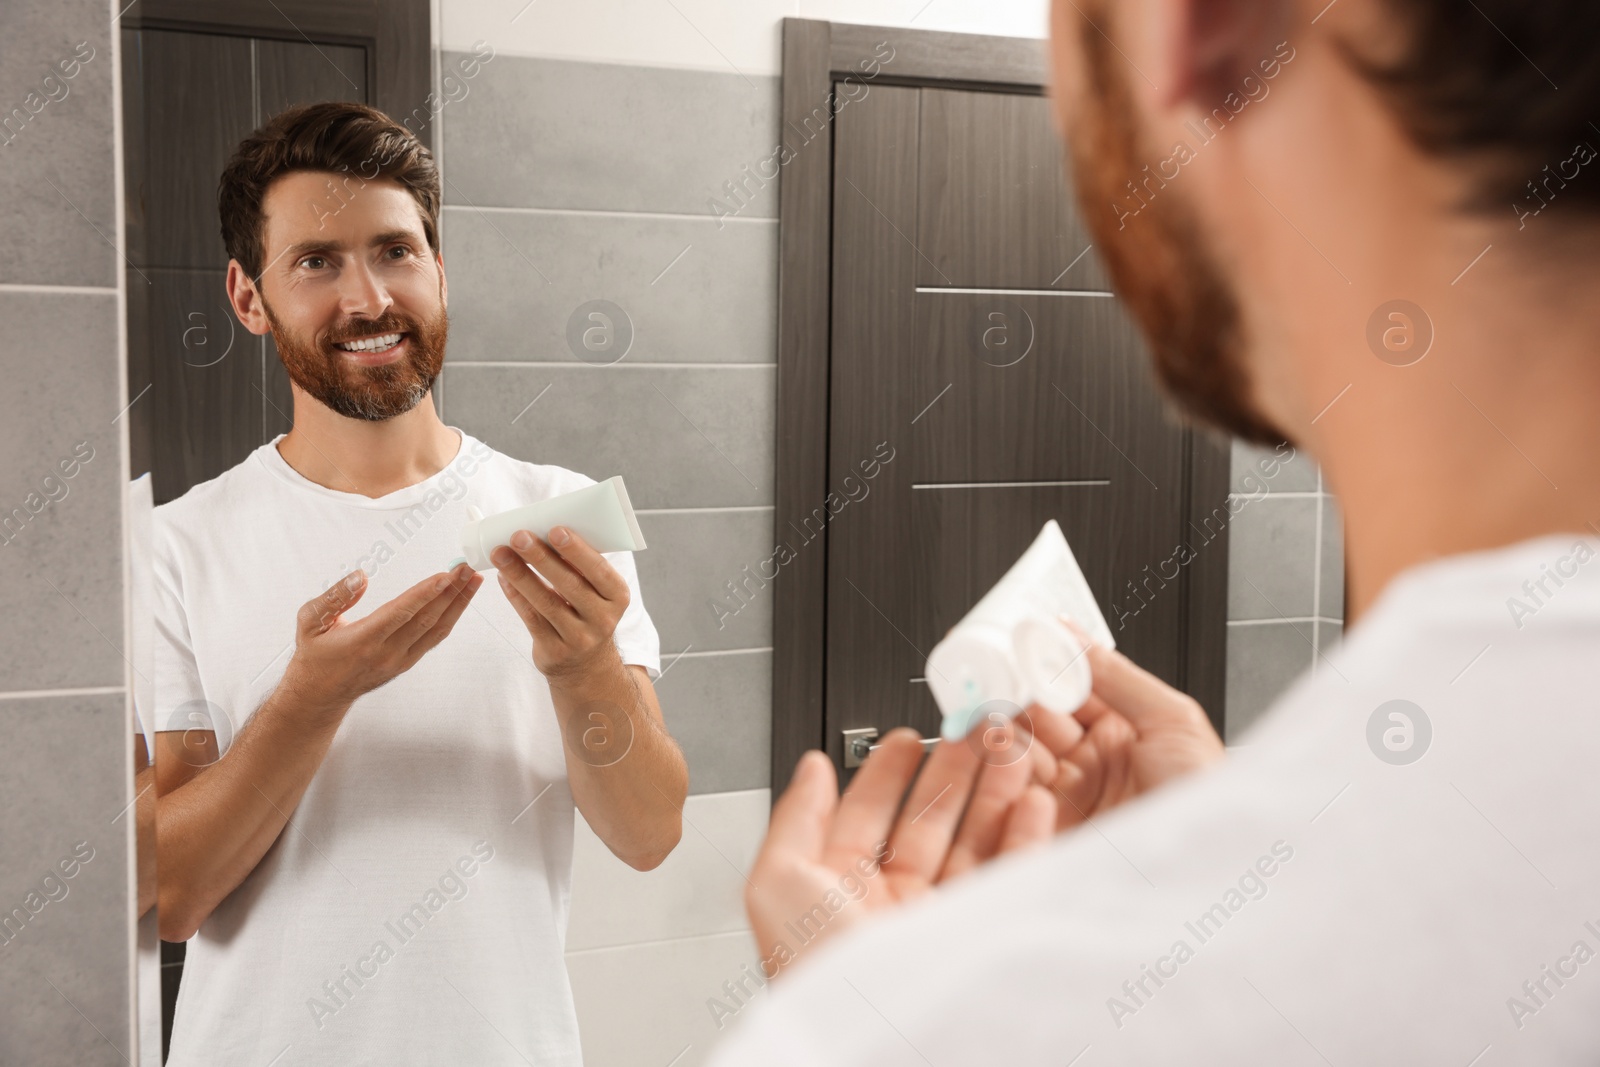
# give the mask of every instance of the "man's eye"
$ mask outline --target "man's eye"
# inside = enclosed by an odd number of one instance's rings
[[[402,245],[392,246],[389,251],[390,258],[397,259],[407,257],[410,253],[410,249],[406,246]]]
[[[318,256],[307,256],[300,261],[300,265],[314,270],[318,269],[326,263],[324,257]]]

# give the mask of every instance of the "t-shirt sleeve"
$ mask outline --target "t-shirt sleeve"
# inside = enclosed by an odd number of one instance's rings
[[[145,727],[152,732],[182,731],[195,728],[214,729],[214,725],[195,720],[193,712],[205,717],[205,692],[196,658],[183,599],[181,570],[178,565],[176,549],[158,509],[155,519],[152,577],[154,700]]]
[[[630,590],[629,603],[614,633],[614,639],[624,663],[643,666],[652,681],[660,675],[660,642],[658,633],[645,607],[632,552],[605,553],[605,557],[627,582]]]

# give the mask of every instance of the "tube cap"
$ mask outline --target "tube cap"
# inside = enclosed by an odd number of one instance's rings
[[[929,654],[926,669],[926,682],[942,714],[941,736],[948,740],[958,740],[967,734],[979,709],[989,701],[1003,699],[1020,706],[1024,702],[1018,675],[1012,659],[1011,637],[998,628],[978,625],[962,626],[946,636]]]
[[[1092,686],[1092,673],[1084,648],[1072,633],[1057,620],[1035,616],[1022,619],[1013,630],[1012,641],[1020,681],[1031,699],[1053,712],[1072,713],[1079,709],[1088,699]]]

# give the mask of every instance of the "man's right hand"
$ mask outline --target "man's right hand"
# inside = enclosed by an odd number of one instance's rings
[[[295,705],[315,715],[341,716],[357,698],[407,671],[450,633],[484,579],[464,562],[452,570],[428,577],[358,621],[347,622],[341,616],[361,598],[367,586],[365,573],[358,569],[300,608],[297,619],[296,648],[281,683],[296,696]]]
[[[1036,704],[1028,708],[1026,719],[1042,749],[1032,753],[1040,780],[1057,802],[1057,830],[1074,826],[1165,783],[1222,759],[1225,747],[1198,702],[1144,670],[1117,651],[1092,644],[1080,627],[1067,623],[1087,652],[1093,680],[1091,696],[1073,716],[1053,713]]]

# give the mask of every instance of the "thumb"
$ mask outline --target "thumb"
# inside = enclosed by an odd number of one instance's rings
[[[1118,651],[1090,643],[1088,653],[1092,676],[1092,693],[1111,710],[1120,714],[1141,736],[1149,730],[1197,717],[1205,719],[1204,712],[1193,698],[1140,667]],[[1092,699],[1083,710],[1091,711],[1096,702]]]
[[[366,574],[358,568],[310,601],[303,605],[298,616],[299,629],[303,635],[312,636],[325,632],[330,628],[340,615],[359,600],[367,587]]]
[[[831,760],[819,751],[811,750],[801,757],[789,786],[773,807],[763,852],[768,855],[814,861],[823,856],[829,825],[838,802],[836,777]]]

